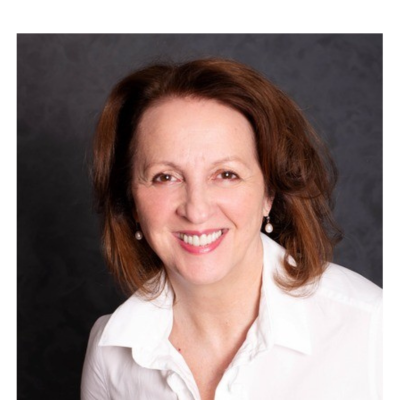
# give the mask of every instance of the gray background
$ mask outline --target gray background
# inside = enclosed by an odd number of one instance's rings
[[[207,56],[222,56],[245,62],[260,71],[296,100],[329,146],[339,169],[340,177],[335,196],[337,204],[335,214],[345,233],[345,238],[335,251],[335,262],[355,270],[382,287],[382,35],[255,35],[251,34],[197,35],[158,35],[18,35],[18,143],[18,218],[18,399],[78,399],[81,368],[90,328],[99,315],[112,312],[123,299],[108,274],[101,256],[97,217],[92,210],[91,190],[88,172],[92,136],[99,113],[113,85],[132,70],[155,60],[185,60]]]

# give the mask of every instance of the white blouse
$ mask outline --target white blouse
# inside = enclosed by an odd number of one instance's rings
[[[308,298],[293,297],[280,290],[273,281],[273,273],[281,267],[284,249],[262,233],[264,265],[262,290],[258,317],[249,330],[245,341],[224,374],[216,390],[215,400],[358,400],[381,399],[381,315],[382,289],[356,273],[334,264],[330,264],[314,293]],[[172,294],[167,286],[162,295],[153,301],[146,301],[134,294],[111,315],[101,317],[92,328],[83,369],[81,395],[81,400],[173,400],[200,400],[200,395],[192,374],[182,356],[168,341],[173,321]]]

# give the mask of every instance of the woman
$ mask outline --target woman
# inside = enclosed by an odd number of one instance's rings
[[[113,274],[132,296],[110,316],[101,317],[92,329],[82,377],[82,399],[342,399],[380,399],[379,349],[381,289],[354,272],[328,262],[341,235],[330,212],[331,195],[335,181],[335,169],[324,147],[295,105],[288,97],[253,69],[233,61],[209,59],[177,65],[154,65],[131,74],[114,88],[102,113],[96,135],[94,159],[94,181],[99,207],[103,217],[103,236],[106,258]]]

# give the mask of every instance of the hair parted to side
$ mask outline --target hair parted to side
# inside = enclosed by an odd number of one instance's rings
[[[271,237],[285,248],[284,274],[275,277],[279,286],[289,292],[316,281],[321,275],[327,262],[331,260],[334,246],[343,237],[332,216],[332,194],[336,179],[336,168],[326,148],[304,117],[296,104],[279,89],[253,69],[235,61],[214,58],[197,60],[181,64],[160,64],[152,65],[132,73],[115,86],[106,103],[98,124],[94,144],[93,177],[97,208],[102,217],[103,241],[105,256],[111,272],[128,294],[138,290],[146,296],[157,296],[162,285],[163,263],[150,247],[144,238],[139,243],[135,238],[134,202],[131,191],[135,133],[143,113],[151,106],[170,97],[192,97],[215,100],[242,113],[252,125],[254,131],[259,161],[268,193],[275,197],[270,215],[274,228]],[[295,267],[290,260],[290,255],[297,262]]]

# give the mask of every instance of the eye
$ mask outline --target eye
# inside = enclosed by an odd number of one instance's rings
[[[218,174],[218,178],[220,178],[224,180],[234,180],[239,178],[238,175],[231,171],[224,171]]]
[[[178,180],[173,175],[166,173],[161,173],[154,176],[155,177],[151,180],[155,183],[166,183],[175,182]]]

